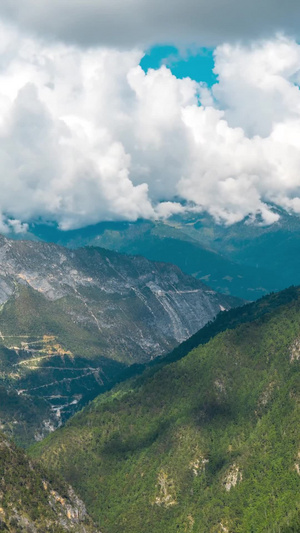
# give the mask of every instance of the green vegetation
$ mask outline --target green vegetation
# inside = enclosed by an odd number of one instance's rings
[[[42,295],[28,286],[20,286],[16,297],[11,298],[2,308],[0,315],[0,418],[2,431],[14,438],[19,445],[26,446],[46,435],[50,429],[56,427],[98,394],[106,390],[118,377],[125,365],[101,356],[102,346],[94,327],[84,327],[72,320],[66,309],[69,305],[76,312],[77,301],[68,297],[55,301],[48,300]]]
[[[54,424],[55,421],[49,405],[44,399],[32,396],[28,396],[20,395],[12,389],[0,385],[0,429],[8,436],[14,439],[18,443],[26,447],[33,443],[38,436],[44,426],[44,420]]]
[[[83,504],[66,483],[59,480],[54,476],[49,477],[40,467],[29,461],[24,452],[19,450],[0,433],[0,531],[14,533],[62,533],[69,531],[76,533],[96,533],[96,529],[87,515]]]
[[[21,341],[35,341],[46,335],[54,336],[66,351],[89,358],[98,357],[101,352],[107,349],[107,342],[104,335],[100,336],[96,324],[82,324],[73,318],[84,313],[84,303],[71,294],[55,300],[49,300],[42,294],[26,285],[19,285],[17,294],[8,300],[1,309],[0,318],[0,327],[2,335],[9,339],[10,346],[20,346]],[[98,305],[102,305],[99,300]]]
[[[214,321],[210,322],[168,354],[157,358],[144,365],[140,364],[135,364],[121,372],[118,381],[121,382],[131,377],[142,374],[145,370],[153,368],[156,371],[169,363],[177,361],[184,357],[192,350],[200,345],[205,344],[211,339],[220,333],[229,329],[233,329],[239,325],[256,320],[260,318],[281,306],[298,299],[299,293],[299,289],[293,286],[278,293],[272,293],[255,302],[239,307],[233,308],[226,312],[220,312]]]
[[[126,382],[95,400],[60,429],[32,449],[31,454],[43,464],[59,471],[75,488],[84,500],[90,513],[101,525],[102,533],[171,533],[177,532],[212,533],[297,533],[300,529],[300,500],[299,496],[300,468],[300,310],[299,289],[292,288],[278,295],[273,295],[238,311],[221,314],[217,322],[198,334],[199,345],[186,356],[187,344],[172,356],[176,362],[149,369],[139,377]],[[195,346],[197,337],[190,341]]]

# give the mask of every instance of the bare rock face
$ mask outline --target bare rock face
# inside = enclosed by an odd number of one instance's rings
[[[298,338],[296,338],[292,344],[290,348],[290,359],[291,363],[299,360],[300,358],[300,339]]]
[[[29,439],[40,440],[85,403],[87,399],[96,395],[115,379],[126,366],[135,363],[143,363],[171,350],[210,321],[221,311],[240,304],[240,300],[216,293],[201,282],[183,273],[178,267],[168,264],[152,262],[138,256],[128,256],[98,248],[82,248],[74,251],[49,243],[26,241],[13,241],[0,236],[0,352],[0,394],[2,381],[19,396],[40,398],[48,404],[45,414],[31,433]],[[4,430],[11,427],[11,420],[2,420],[0,406],[0,426]],[[16,433],[20,421],[17,417],[12,434]]]
[[[242,473],[239,467],[235,464],[233,464],[229,469],[226,474],[224,478],[223,483],[225,490],[228,492],[240,482],[241,482],[243,478]]]
[[[0,242],[0,303],[4,304],[17,292],[16,284],[28,286],[37,291],[50,301],[56,301],[70,297],[74,298],[81,312],[69,309],[69,314],[74,316],[74,321],[79,321],[96,330],[107,338],[111,329],[119,330],[114,337],[114,347],[110,350],[109,357],[116,351],[122,353],[124,359],[129,358],[129,352],[134,348],[136,353],[132,359],[139,360],[159,355],[187,338],[201,328],[219,312],[241,303],[238,299],[219,294],[205,286],[202,282],[182,273],[179,268],[168,264],[152,262],[137,256],[127,256],[97,248],[83,248],[75,251],[71,251],[52,244],[26,241],[12,241],[1,237]]]

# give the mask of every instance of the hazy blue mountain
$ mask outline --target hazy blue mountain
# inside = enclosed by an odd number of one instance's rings
[[[51,241],[73,248],[85,245],[94,245],[129,254],[139,254],[151,260],[166,261],[177,265],[185,272],[203,281],[218,291],[240,297],[249,300],[253,300],[271,291],[276,291],[300,282],[300,217],[290,215],[283,211],[279,211],[280,220],[270,226],[263,226],[258,218],[254,223],[248,220],[229,226],[218,224],[207,214],[188,216],[175,216],[168,220],[154,222],[141,220],[134,223],[124,222],[105,222],[77,230],[62,232],[53,226],[39,225],[30,228],[29,238]]]

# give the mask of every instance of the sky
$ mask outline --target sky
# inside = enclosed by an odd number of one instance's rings
[[[275,204],[293,213],[300,214],[300,2],[292,0],[239,1],[235,0],[175,0],[168,2],[137,0],[43,0],[1,0],[0,12],[0,231],[21,233],[33,221],[56,222],[62,230],[79,228],[105,220],[127,220],[163,218],[179,213],[208,211],[218,223],[231,224],[257,215],[266,224],[271,224],[279,218],[269,205]]]
[[[154,45],[146,49],[139,66],[146,72],[150,69],[159,69],[163,64],[171,71],[173,75],[180,79],[188,77],[198,82],[202,82],[206,84],[210,87],[217,82],[217,76],[214,72],[214,49],[205,47],[188,47],[183,51],[179,48],[173,45]]]

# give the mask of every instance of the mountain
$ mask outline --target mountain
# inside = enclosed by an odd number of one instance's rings
[[[92,517],[101,519],[102,533],[166,533],[183,532],[210,533],[257,533],[268,532],[295,533],[300,530],[300,502],[299,498],[300,452],[300,288],[292,288],[282,293],[272,295],[242,308],[242,324],[238,325],[238,310],[222,314],[225,322],[227,313],[232,328],[215,335],[205,344],[201,344],[179,360],[161,367],[148,369],[142,376],[132,379],[94,400],[82,411],[69,420],[66,425],[35,446],[30,452],[44,464],[56,469],[74,486],[85,502]]]
[[[214,250],[211,246],[201,242],[198,233],[192,234],[188,221],[181,220],[181,222],[172,219],[167,221],[158,221],[154,222],[140,220],[134,223],[122,222],[101,223],[87,228],[63,232],[48,226],[35,226],[27,237],[34,239],[38,238],[47,241],[53,241],[61,245],[73,248],[88,245],[98,246],[124,253],[134,255],[142,255],[150,260],[170,262],[177,265],[183,271],[207,283],[218,291],[245,299],[252,299],[257,298],[269,291],[274,290],[274,286],[268,282],[268,277],[263,275],[260,269],[243,265],[225,256],[223,252]],[[265,281],[265,288],[262,287]]]
[[[28,238],[50,240],[72,248],[87,245],[94,245],[131,254],[139,254],[156,261],[168,261],[178,266],[185,272],[205,282],[215,290],[249,300],[254,300],[272,291],[279,291],[293,284],[297,286],[300,282],[299,274],[300,264],[300,217],[273,206],[273,210],[280,217],[278,221],[269,226],[264,225],[260,219],[253,220],[249,218],[229,226],[216,223],[212,217],[205,213],[176,215],[164,221],[110,222],[103,222],[93,226],[70,231],[60,231],[53,226],[39,225],[31,226]]]
[[[0,531],[12,533],[64,533],[68,532],[79,533],[100,533],[93,524],[86,512],[85,506],[81,500],[77,497],[72,488],[63,482],[56,479],[52,476],[50,480],[44,471],[27,458],[23,451],[18,450],[7,438],[0,434]]]
[[[223,310],[241,303],[238,299],[218,294],[199,281],[182,273],[178,268],[171,265],[151,262],[141,257],[130,257],[99,248],[65,249],[54,244],[26,241],[13,241],[0,237],[0,394],[6,395],[5,405],[11,406],[0,412],[2,430],[16,438],[19,443],[26,444],[34,439],[38,440],[56,427],[93,397],[109,387],[131,363],[144,363],[168,351],[192,334]]]

